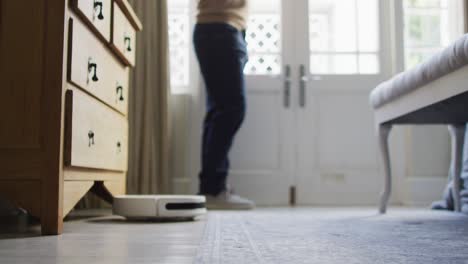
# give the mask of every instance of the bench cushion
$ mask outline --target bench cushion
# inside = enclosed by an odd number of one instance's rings
[[[389,80],[382,83],[373,90],[370,95],[370,103],[374,108],[378,108],[397,99],[402,96],[427,84],[441,77],[457,70],[468,64],[468,33],[455,42],[423,63],[408,71],[399,74]]]

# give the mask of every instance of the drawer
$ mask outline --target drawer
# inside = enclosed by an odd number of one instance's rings
[[[64,160],[66,166],[121,171],[127,171],[128,133],[128,122],[124,117],[98,101],[78,89],[66,91],[65,132],[65,143]]]
[[[126,63],[131,66],[135,66],[135,61],[136,35],[136,31],[119,6],[115,1],[113,7],[112,38],[111,42],[113,47],[119,54]]]
[[[68,75],[68,81],[83,89],[125,115],[127,114],[128,104],[129,70],[116,59],[105,46],[96,39],[93,35],[80,21],[70,20],[69,60]]]
[[[102,35],[103,39],[107,42],[110,42],[111,24],[111,16],[112,0],[72,0],[72,8],[77,15],[93,30]]]

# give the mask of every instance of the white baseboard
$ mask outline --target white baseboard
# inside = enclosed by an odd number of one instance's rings
[[[447,177],[409,177],[404,180],[402,196],[402,204],[406,206],[429,206],[433,201],[441,199],[443,191],[447,183]]]
[[[182,195],[193,194],[192,190],[191,192],[192,179],[188,178],[175,178],[172,180],[173,186],[172,185],[173,192],[174,194],[178,194]]]

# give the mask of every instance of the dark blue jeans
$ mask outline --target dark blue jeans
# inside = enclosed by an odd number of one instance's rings
[[[200,181],[199,193],[204,194],[216,195],[225,190],[229,167],[229,160],[228,155],[234,140],[235,135],[243,122],[246,110],[245,81],[243,72],[247,59],[247,54],[245,38],[245,33],[227,24],[215,23],[211,24],[196,24],[193,39],[196,53],[206,88],[206,114],[203,127],[202,150],[202,168],[199,175]]]

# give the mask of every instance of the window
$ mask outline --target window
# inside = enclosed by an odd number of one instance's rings
[[[460,30],[461,20],[457,10],[461,10],[459,1],[453,0],[404,0],[403,5],[405,14],[404,18],[405,24],[404,34],[405,38],[405,68],[409,69],[422,62],[447,45],[459,35]]]
[[[281,12],[281,4],[280,0],[256,0],[250,3],[250,13],[248,23],[248,29],[246,35],[246,40],[248,44],[249,61],[245,69],[245,74],[252,75],[276,75],[281,73],[281,32],[280,28]],[[168,3],[168,11],[170,58],[171,85],[173,93],[183,93],[187,91],[190,80],[190,67],[191,33],[191,23],[190,19],[192,15],[190,0],[170,0]]]
[[[190,0],[170,0],[168,3],[168,16],[169,38],[170,60],[171,85],[173,93],[183,93],[187,91],[189,83],[190,69],[191,30],[190,19]]]
[[[310,49],[310,70],[312,74],[378,74],[380,71],[379,50],[379,13],[378,0],[309,0],[309,27]]]
[[[281,71],[281,31],[280,27],[281,15],[281,4],[280,0],[258,0],[250,2],[250,12],[246,37],[246,40],[248,44],[249,60],[244,72],[249,75],[278,75]]]

